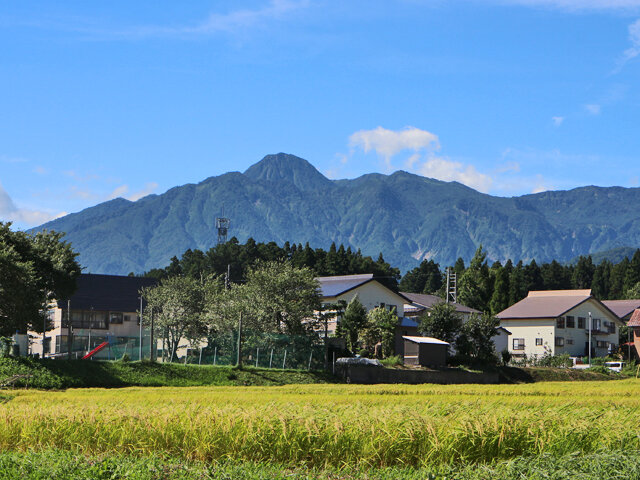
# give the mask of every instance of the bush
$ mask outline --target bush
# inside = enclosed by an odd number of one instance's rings
[[[506,349],[505,349],[501,351],[501,359],[504,366],[508,365],[512,358],[512,356],[510,352]]]
[[[586,369],[587,371],[604,374],[607,375],[614,373],[610,369],[603,365],[593,364],[592,362],[592,366]]]
[[[125,362],[129,362],[131,361],[130,357],[128,353],[124,353],[121,358],[120,361]]]
[[[403,358],[400,356],[391,356],[381,360],[381,363],[386,367],[391,367],[396,366],[403,365]]]

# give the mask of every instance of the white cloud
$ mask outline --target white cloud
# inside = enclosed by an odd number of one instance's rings
[[[598,104],[588,104],[584,106],[584,107],[587,112],[592,115],[599,115],[601,112],[601,106]]]
[[[565,119],[565,117],[559,116],[555,116],[551,118],[554,124],[554,126],[561,126]]]
[[[125,198],[131,201],[136,201],[143,197],[148,195],[154,192],[158,188],[158,184],[154,182],[149,182],[142,189],[127,195],[129,191],[129,186],[125,184],[117,187],[107,196],[107,200],[111,200],[120,197]]]
[[[438,157],[430,157],[424,163],[419,166],[419,173],[424,176],[434,178],[445,181],[456,181],[482,192],[487,193],[490,189],[493,183],[491,177],[485,174],[479,173],[473,165],[464,165],[460,162],[452,161]]]
[[[16,222],[20,228],[24,226],[29,227],[36,226],[59,217],[66,215],[66,211],[55,214],[48,212],[17,207],[2,185],[0,183],[0,220]]]
[[[349,137],[349,145],[352,147],[359,147],[366,153],[373,150],[379,155],[384,158],[386,166],[388,170],[392,170],[391,158],[397,154],[406,150],[415,152],[436,150],[440,148],[438,137],[433,133],[413,127],[406,127],[400,131],[389,130],[380,126],[372,130],[361,130],[354,133]]]
[[[283,19],[288,13],[310,6],[310,0],[270,0],[264,6],[252,9],[248,8],[235,10],[225,13],[212,13],[204,21],[190,25],[166,26],[151,25],[139,26],[117,30],[100,30],[93,27],[83,28],[74,28],[75,31],[101,36],[127,38],[138,38],[168,36],[203,35],[208,35],[218,33],[233,33],[257,27],[269,21]]]
[[[634,58],[640,55],[640,19],[638,19],[628,27],[629,39],[631,46],[623,52],[622,57],[618,60],[617,65],[613,72],[614,74],[619,72],[623,68],[625,64]]]
[[[154,182],[150,182],[146,184],[144,188],[136,192],[134,192],[126,198],[132,201],[136,201],[152,193],[157,189],[159,185]]]

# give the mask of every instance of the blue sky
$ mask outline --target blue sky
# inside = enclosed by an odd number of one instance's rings
[[[442,0],[333,1],[313,0],[85,2],[60,0],[55,2],[3,2],[0,8],[0,219],[23,229],[119,196],[132,199],[234,170],[243,171],[268,153],[287,152],[303,157],[330,178],[352,178],[370,172],[388,173],[400,169],[447,181],[456,180],[489,194],[508,196],[588,185],[636,187],[640,184],[640,0]]]

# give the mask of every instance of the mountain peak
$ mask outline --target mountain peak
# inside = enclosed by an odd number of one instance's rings
[[[329,187],[332,183],[314,167],[308,161],[294,155],[283,153],[267,155],[261,160],[247,169],[243,174],[253,180],[261,180],[275,182],[286,181],[293,184],[301,191],[312,190]]]

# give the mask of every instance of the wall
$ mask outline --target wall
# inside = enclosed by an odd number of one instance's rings
[[[557,328],[556,319],[502,319],[500,325],[512,332],[509,341],[509,352],[515,355],[525,353],[529,356],[542,356],[547,352],[552,355],[559,355],[567,353],[571,356],[586,356],[585,345],[588,341],[589,311],[594,319],[616,323],[616,333],[592,335],[592,344],[595,350],[595,356],[606,356],[608,352],[607,347],[595,348],[598,340],[605,341],[617,345],[619,340],[619,329],[622,324],[616,317],[604,308],[595,299],[590,299],[565,313],[565,328]],[[525,338],[525,351],[513,350],[513,342],[514,338]],[[566,316],[573,316],[575,320],[575,328],[566,328]],[[585,317],[585,329],[578,328],[578,317]],[[565,346],[555,346],[556,337],[563,337]],[[536,347],[535,342],[536,338],[542,338],[542,345]]]
[[[343,378],[349,383],[364,384],[394,384],[398,383],[407,384],[421,384],[425,383],[444,384],[495,384],[499,383],[499,378],[498,373],[475,373],[459,370],[442,370],[436,371],[414,370],[400,370],[366,366],[348,365],[336,367],[336,373]]]

